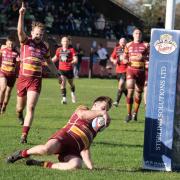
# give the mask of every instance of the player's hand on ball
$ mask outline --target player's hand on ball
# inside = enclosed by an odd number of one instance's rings
[[[111,119],[108,113],[107,112],[106,110],[104,114],[103,115],[104,120],[105,118],[105,123],[106,127],[108,127],[111,121]]]

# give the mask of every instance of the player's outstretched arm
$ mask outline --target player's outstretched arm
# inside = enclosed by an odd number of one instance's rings
[[[87,168],[92,170],[93,168],[93,164],[91,158],[90,150],[88,149],[84,149],[86,150],[81,151],[81,154],[83,161]]]
[[[19,11],[19,16],[17,29],[18,33],[18,36],[20,43],[25,41],[26,37],[26,34],[24,30],[24,17],[26,9],[24,5],[24,3],[22,3],[22,5]]]
[[[76,109],[76,114],[77,114],[79,118],[86,120],[91,120],[99,116],[103,116],[104,117],[108,116],[108,114],[106,110],[90,110],[78,109],[77,111]]]

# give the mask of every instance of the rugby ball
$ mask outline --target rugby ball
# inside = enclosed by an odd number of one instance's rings
[[[106,126],[106,122],[104,118],[101,116],[94,118],[92,122],[92,126],[93,128],[96,132],[103,131],[104,130]]]

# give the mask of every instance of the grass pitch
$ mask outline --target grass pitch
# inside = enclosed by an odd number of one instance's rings
[[[76,85],[77,103],[73,105],[71,102],[69,89],[67,87],[68,105],[60,105],[60,92],[57,80],[53,79],[44,79],[43,82],[42,92],[36,108],[34,121],[28,139],[28,144],[23,145],[19,143],[21,132],[21,127],[18,123],[15,115],[16,93],[14,88],[6,114],[0,116],[0,180],[6,180],[10,179],[17,180],[37,180],[41,179],[45,180],[65,179],[72,180],[81,179],[85,180],[94,179],[102,180],[107,179],[122,179],[142,180],[155,179],[161,180],[168,179],[179,179],[179,173],[155,172],[145,172],[141,170],[142,164],[143,143],[144,131],[144,108],[142,103],[137,122],[124,123],[124,119],[126,115],[126,111],[125,98],[123,97],[118,108],[113,107],[110,112],[112,119],[110,127],[98,135],[95,139],[91,147],[92,157],[96,169],[91,171],[86,169],[85,166],[82,170],[72,171],[63,171],[53,170],[36,167],[27,167],[24,161],[22,160],[10,165],[5,163],[6,157],[13,152],[20,149],[28,148],[35,145],[45,143],[51,134],[63,126],[64,126],[72,113],[78,105],[83,104],[90,106],[95,97],[102,95],[108,95],[114,99],[116,94],[117,86],[117,80],[85,79],[78,79],[75,81]],[[47,156],[45,157],[36,157],[39,159],[50,160],[54,162],[58,162],[55,156]]]

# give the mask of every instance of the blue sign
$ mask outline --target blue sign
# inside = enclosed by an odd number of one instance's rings
[[[176,106],[176,89],[178,69],[179,60],[180,36],[180,31],[157,29],[153,29],[151,34],[150,53],[148,81],[148,91],[146,111],[145,126],[144,144],[143,165],[143,169],[160,170],[164,170],[169,171],[173,170],[173,166],[172,147],[174,147],[173,142],[174,133],[174,129]]]

